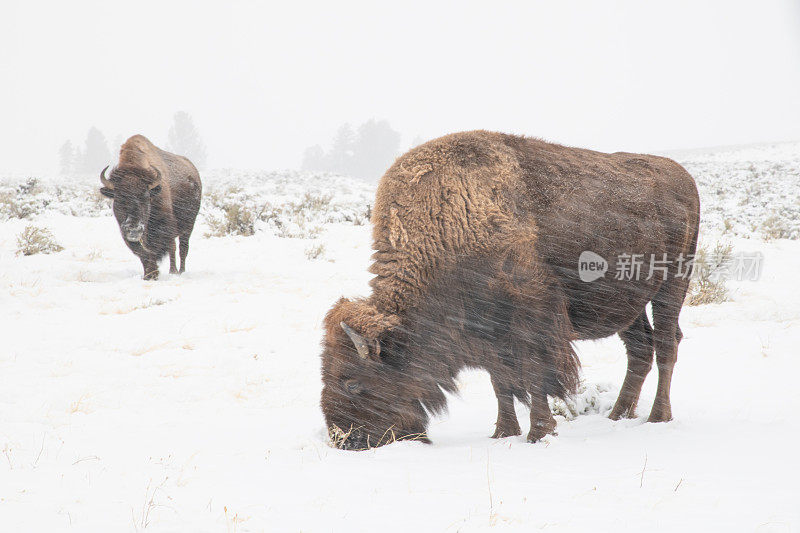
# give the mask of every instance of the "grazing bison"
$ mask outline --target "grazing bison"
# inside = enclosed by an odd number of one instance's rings
[[[106,178],[107,166],[102,172],[100,178],[103,186],[100,190],[103,195],[113,199],[113,211],[126,244],[141,261],[144,269],[144,279],[158,279],[158,261],[169,253],[170,263],[170,273],[181,273],[185,271],[190,236],[200,207],[202,187],[197,168],[186,158],[161,150],[142,135],[134,135],[122,145],[118,164]],[[181,269],[176,269],[175,238],[179,238]]]
[[[494,438],[521,434],[514,408],[514,398],[530,406],[530,443],[554,432],[556,424],[548,405],[547,396],[566,397],[579,384],[579,365],[571,342],[619,334],[627,348],[628,370],[610,418],[632,417],[655,351],[659,376],[657,394],[648,420],[658,422],[671,420],[670,385],[681,334],[677,321],[688,286],[685,260],[695,252],[699,220],[699,199],[693,179],[678,163],[662,157],[625,153],[608,154],[557,145],[530,138],[483,131],[452,134],[423,144],[400,157],[381,179],[372,216],[374,242],[372,296],[361,300],[340,299],[326,315],[323,345],[321,405],[333,442],[344,449],[361,449],[401,439],[427,440],[428,415],[445,409],[445,391],[455,391],[455,375],[464,367],[487,369],[499,404]],[[594,253],[597,280],[583,282],[578,260],[585,251]],[[619,266],[626,256],[645,263],[636,277]],[[600,261],[617,259],[621,262],[604,273]],[[653,328],[644,308],[652,302]],[[660,268],[647,274],[652,256]]]

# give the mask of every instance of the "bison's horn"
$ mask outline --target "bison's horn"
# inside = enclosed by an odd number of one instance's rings
[[[340,325],[345,332],[353,342],[358,352],[360,357],[367,359],[369,356],[369,345],[367,341],[344,322],[340,322]]]
[[[110,180],[108,180],[105,176],[106,171],[110,167],[106,166],[102,171],[100,176],[101,182],[103,185],[105,187],[113,190],[113,185]]]
[[[156,176],[156,180],[149,187],[149,189],[153,189],[161,184],[161,174],[159,170],[155,167],[151,166],[152,170],[155,172]]]

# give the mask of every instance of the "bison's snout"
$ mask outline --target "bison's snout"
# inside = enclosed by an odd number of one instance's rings
[[[369,449],[372,446],[370,446],[367,438],[359,436],[353,436],[346,439],[338,444],[338,448],[343,450],[352,451],[361,451]]]
[[[357,451],[366,450],[378,443],[371,443],[367,433],[359,429],[352,429],[346,433],[335,426],[329,430],[329,434],[332,444],[337,448],[342,450]]]
[[[122,232],[127,241],[136,242],[140,242],[144,234],[145,229],[143,224],[139,223],[127,223],[127,222],[121,225]]]

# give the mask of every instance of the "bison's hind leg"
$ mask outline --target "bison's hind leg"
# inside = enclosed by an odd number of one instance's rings
[[[514,399],[515,393],[513,387],[501,382],[492,375],[491,379],[498,402],[498,412],[495,432],[491,438],[502,438],[512,436],[521,435],[521,431],[514,407]]]
[[[609,416],[613,420],[635,417],[635,411],[643,383],[652,366],[654,349],[653,340],[653,330],[644,309],[631,325],[618,333],[625,345],[628,359],[627,372],[617,400]]]
[[[671,284],[662,287],[653,300],[654,344],[659,375],[656,395],[648,422],[664,422],[672,419],[670,396],[671,382],[674,366],[677,360],[678,345],[683,335],[678,325],[679,314],[687,291],[689,278],[675,278]]]

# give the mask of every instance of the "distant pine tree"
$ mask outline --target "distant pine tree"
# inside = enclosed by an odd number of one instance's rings
[[[71,141],[67,139],[61,146],[58,152],[59,162],[59,170],[61,175],[68,175],[73,174],[76,170],[77,159],[76,158],[76,150]]]
[[[91,127],[88,132],[83,152],[79,160],[78,171],[85,174],[90,174],[99,173],[107,165],[111,162],[112,158],[104,135],[95,127]]]
[[[328,170],[346,175],[352,175],[354,168],[353,164],[355,152],[356,135],[352,127],[349,123],[345,123],[338,129],[333,141],[331,150],[327,157]]]
[[[301,166],[301,170],[314,171],[324,171],[325,163],[325,154],[323,148],[319,145],[314,145],[305,149],[302,159]]]
[[[329,171],[357,177],[372,181],[379,179],[397,156],[400,144],[400,134],[391,128],[388,121],[371,119],[360,126],[356,134],[347,122],[338,129],[328,154],[318,145],[311,146],[304,151],[301,166],[303,170]]]
[[[353,175],[369,181],[377,181],[392,163],[398,155],[401,137],[399,133],[392,129],[388,121],[384,120],[377,121],[372,119],[359,126],[358,135],[355,145],[355,153]]]
[[[83,166],[83,153],[79,146],[74,148],[74,154],[73,173],[81,173]]]
[[[186,157],[198,168],[205,167],[207,156],[207,152],[206,147],[199,134],[190,115],[183,111],[178,111],[173,118],[173,123],[168,132],[167,150]]]

